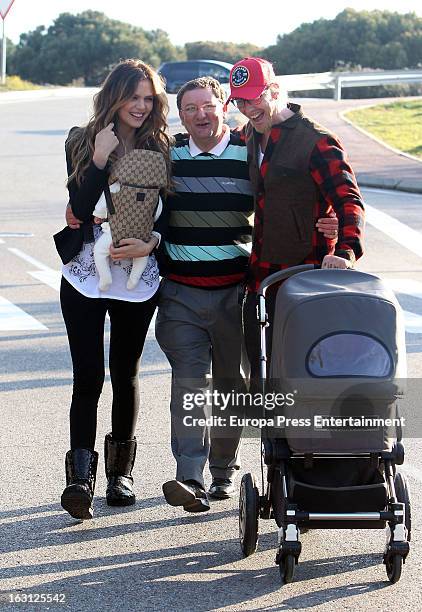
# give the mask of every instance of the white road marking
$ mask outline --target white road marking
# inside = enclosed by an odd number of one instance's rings
[[[33,264],[32,265],[40,270],[49,271],[53,271],[52,269],[41,262],[37,260],[31,256],[16,248],[10,247],[8,250],[29,263]]]
[[[8,250],[29,263],[39,269],[36,271],[27,271],[31,276],[42,282],[57,291],[59,291],[61,278],[61,272],[53,269],[44,264],[31,256],[16,248],[9,248]]]
[[[365,205],[366,213],[366,221],[391,238],[402,246],[406,248],[422,258],[422,234],[387,214],[367,204]]]
[[[19,331],[42,330],[46,330],[49,329],[36,319],[22,310],[22,309],[0,296],[0,331]]]
[[[33,237],[34,235],[33,233],[23,232],[0,232],[0,236],[3,237],[15,237],[22,238]]]
[[[422,282],[411,279],[395,278],[389,278],[383,279],[396,294],[399,293],[405,294],[422,299]]]
[[[383,278],[383,280],[396,294],[398,299],[398,294],[403,294],[422,299],[422,282],[416,281],[412,279],[396,278]],[[422,334],[422,316],[409,311],[403,310],[406,330],[407,333]]]
[[[422,334],[422,316],[416,314],[408,311],[403,311],[405,324],[405,329],[407,333],[416,334]]]
[[[50,270],[43,270],[41,271],[29,271],[28,273],[33,277],[57,291],[60,291],[61,277],[62,276],[60,271]]]

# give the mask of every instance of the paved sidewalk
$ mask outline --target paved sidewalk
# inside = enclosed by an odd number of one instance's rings
[[[303,106],[304,112],[337,134],[342,141],[357,177],[360,186],[394,189],[418,193],[422,193],[422,159],[420,162],[405,156],[386,147],[361,132],[345,121],[339,114],[349,109],[374,103],[392,102],[392,97],[387,99],[345,100],[338,102],[331,100],[299,100]]]

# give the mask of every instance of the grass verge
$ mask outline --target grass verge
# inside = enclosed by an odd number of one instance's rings
[[[41,89],[42,87],[22,79],[18,76],[6,76],[6,85],[0,85],[0,92],[13,91],[26,90]]]
[[[422,99],[417,100],[399,101],[389,104],[383,104],[372,107],[350,111],[344,115],[358,126],[364,129],[389,145],[397,149],[422,159]]]

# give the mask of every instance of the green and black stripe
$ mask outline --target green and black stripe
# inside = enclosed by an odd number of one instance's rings
[[[189,285],[205,287],[227,286],[241,281],[245,273],[249,255],[253,222],[253,200],[248,170],[246,146],[238,133],[232,131],[228,146],[220,156],[205,154],[194,157],[190,156],[188,136],[178,135],[172,152],[175,193],[167,198],[169,221],[168,231],[163,247],[165,262],[163,273],[172,279]]]

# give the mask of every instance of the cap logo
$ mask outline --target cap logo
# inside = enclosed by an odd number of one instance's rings
[[[233,87],[240,87],[246,84],[249,80],[250,74],[248,69],[244,66],[240,65],[241,66],[236,67],[232,74],[231,79],[231,83]]]

